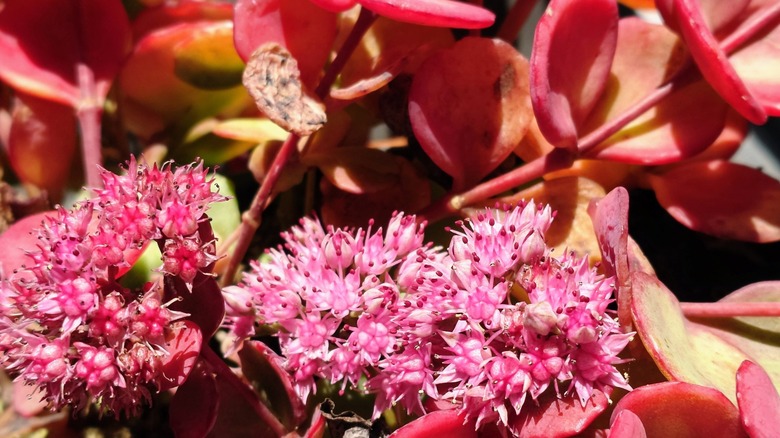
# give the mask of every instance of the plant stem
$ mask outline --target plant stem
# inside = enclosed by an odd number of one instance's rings
[[[680,304],[683,314],[688,318],[718,318],[741,317],[776,317],[780,316],[780,302],[724,302],[698,303],[682,302]]]
[[[510,43],[517,39],[520,32],[537,3],[537,0],[516,0],[506,16],[498,32],[497,37]]]
[[[201,351],[201,358],[209,364],[214,372],[217,374],[217,378],[233,386],[253,408],[255,412],[268,426],[278,438],[287,434],[287,430],[265,404],[260,401],[257,396],[246,383],[242,381],[212,349],[208,345],[204,345],[204,347]]]
[[[221,281],[223,287],[232,283],[241,261],[249,248],[252,238],[261,224],[262,214],[270,200],[274,189],[284,169],[296,150],[300,136],[291,132],[272,162],[271,167],[254,198],[250,207],[242,216],[242,223],[237,231],[236,246],[229,255],[229,260]],[[328,67],[323,77],[316,88],[315,93],[319,99],[324,100],[338,75],[358,45],[363,36],[376,18],[376,14],[362,7],[359,16],[348,37],[340,48],[334,60]]]
[[[555,149],[546,155],[529,162],[514,170],[482,183],[465,192],[458,194],[450,194],[421,212],[420,216],[432,221],[457,212],[461,208],[482,201],[516,187],[526,184],[550,171],[562,169],[570,166],[576,157],[585,157],[606,140],[681,87],[699,79],[701,75],[690,57],[668,81],[634,104],[621,114],[579,139],[577,153],[566,153],[561,149]],[[741,45],[760,32],[780,16],[780,3],[770,7],[753,17],[736,31],[723,40],[721,47],[728,55]]]
[[[80,128],[84,171],[85,175],[85,184],[90,187],[97,187],[101,186],[101,180],[98,165],[102,164],[100,132],[100,121],[102,113],[101,100],[97,93],[94,75],[91,69],[87,65],[79,63],[76,68],[76,72],[81,96],[76,112]]]

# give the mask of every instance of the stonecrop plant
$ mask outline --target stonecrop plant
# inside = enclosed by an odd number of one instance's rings
[[[0,436],[321,437],[417,438],[544,437],[771,437],[780,429],[780,275],[775,262],[780,238],[780,182],[770,161],[748,163],[738,152],[752,129],[772,149],[780,108],[780,0],[78,0],[0,0]]]
[[[240,285],[225,289],[229,309],[226,321],[236,339],[247,338],[256,323],[277,325],[284,368],[292,375],[294,388],[304,401],[316,390],[316,377],[338,386],[360,388],[375,395],[373,418],[397,403],[410,413],[424,414],[424,399],[450,402],[478,427],[487,422],[514,429],[511,419],[548,389],[560,397],[574,393],[585,406],[595,391],[611,392],[613,387],[631,389],[615,365],[624,362],[618,356],[634,333],[623,333],[609,309],[615,287],[614,279],[597,274],[587,261],[570,253],[554,256],[543,240],[553,216],[549,206],[530,204],[481,211],[474,219],[459,223],[447,249],[423,244],[423,224],[418,225],[414,217],[395,214],[385,230],[325,228],[317,220],[303,219],[300,225],[283,234],[285,246],[268,251],[264,263],[255,263]]]

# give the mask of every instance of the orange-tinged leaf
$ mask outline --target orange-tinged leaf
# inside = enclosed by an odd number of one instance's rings
[[[720,160],[683,164],[659,175],[651,175],[649,180],[661,205],[677,220],[691,229],[719,237],[755,242],[770,242],[780,240],[780,182],[756,169],[738,164]]]
[[[409,115],[415,135],[428,155],[440,168],[453,177],[456,190],[470,187],[498,166],[515,148],[526,132],[533,116],[530,102],[528,76],[528,63],[512,46],[500,40],[470,37],[466,37],[450,48],[442,50],[428,58],[415,75],[409,94]]]
[[[119,84],[121,90],[120,103],[123,109],[122,114],[129,130],[144,138],[148,138],[167,128],[176,127],[180,136],[194,123],[206,117],[227,113],[232,113],[245,106],[249,98],[247,92],[241,85],[223,90],[205,90],[194,87],[181,80],[174,74],[176,47],[181,41],[185,41],[196,33],[232,27],[229,21],[210,22],[203,21],[182,24],[153,31],[136,44],[134,51],[127,60],[120,73]]]
[[[52,200],[58,203],[70,174],[73,160],[77,147],[76,119],[73,109],[59,103],[31,96],[19,94],[18,104],[14,108],[7,147],[8,159],[16,175],[22,182],[34,185],[46,190]]]
[[[138,41],[152,31],[182,23],[200,21],[220,21],[233,19],[233,4],[225,2],[185,1],[173,3],[166,2],[158,7],[143,9],[135,18],[132,23],[133,40]]]
[[[429,26],[439,26],[451,28],[474,29],[486,28],[494,23],[496,17],[493,13],[479,6],[452,0],[416,0],[412,2],[405,0],[355,0],[364,7],[378,14],[395,20]]]
[[[234,118],[219,123],[211,130],[214,134],[224,138],[261,143],[274,140],[281,141],[288,137],[289,133],[268,119],[266,118]]]
[[[668,97],[638,117],[587,154],[589,158],[596,158],[633,164],[654,165],[670,163],[695,155],[711,145],[722,131],[729,107],[705,81],[700,79],[681,82]],[[648,23],[637,18],[620,19],[619,30],[621,37],[618,42],[610,80],[604,95],[587,122],[584,132],[590,132],[619,116],[668,80],[668,76],[679,69],[680,57],[677,37],[665,27]]]
[[[77,64],[85,64],[90,68],[95,76],[97,96],[101,99],[105,97],[129,47],[130,30],[127,16],[120,0],[37,0],[33,2],[22,0],[9,0],[0,10],[0,57],[4,60],[0,65],[0,78],[16,89],[39,97],[75,107],[81,99],[76,72]]]
[[[336,187],[349,193],[360,194],[376,192],[399,184],[401,168],[394,158],[387,153],[379,150],[357,147],[345,147],[334,149],[321,154],[308,154],[304,157],[303,163],[318,167],[327,179]]]
[[[233,31],[232,26],[220,26],[200,29],[177,43],[174,48],[174,73],[181,79],[189,84],[202,89],[223,89],[238,86],[241,82],[241,78],[244,68],[244,63],[233,48]]]

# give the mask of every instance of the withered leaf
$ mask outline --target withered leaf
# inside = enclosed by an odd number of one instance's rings
[[[302,85],[297,62],[285,48],[275,43],[267,43],[255,50],[248,61],[243,74],[243,83],[261,111],[276,124],[289,131],[302,136],[308,136],[320,129],[327,120],[323,104],[313,97],[306,94]]]

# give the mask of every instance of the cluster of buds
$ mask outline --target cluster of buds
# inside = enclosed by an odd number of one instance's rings
[[[424,413],[423,398],[451,401],[479,426],[489,422],[511,428],[511,417],[520,413],[525,402],[549,390],[587,402],[596,388],[630,387],[614,366],[632,334],[621,333],[617,322],[607,309],[614,289],[613,279],[601,276],[583,260],[568,252],[560,258],[553,257],[543,238],[554,217],[550,208],[532,202],[512,208],[486,209],[474,218],[459,223],[447,249],[423,244],[423,225],[418,225],[413,216],[394,215],[386,232],[323,228],[318,221],[306,219],[284,235],[285,246],[269,250],[262,263],[254,264],[240,285],[225,289],[229,327],[238,341],[253,334],[254,323],[276,325],[285,367],[290,371],[298,394],[305,400],[316,388],[316,378],[340,385],[364,389],[375,394],[374,416],[397,403],[412,413]]]
[[[79,410],[94,400],[106,412],[134,415],[151,398],[151,392],[170,385],[171,376],[164,376],[165,363],[171,359],[166,345],[174,332],[180,328],[187,315],[169,308],[170,301],[178,298],[163,286],[163,281],[152,282],[137,290],[124,287],[116,278],[126,271],[147,244],[156,242],[163,251],[161,272],[167,276],[177,276],[191,287],[193,278],[215,260],[214,238],[198,229],[208,218],[204,215],[210,203],[224,199],[210,190],[213,181],[200,163],[172,170],[171,165],[148,167],[131,160],[124,175],[116,175],[102,169],[103,188],[95,189],[96,197],[78,203],[70,210],[59,208],[56,214],[45,217],[37,231],[38,249],[27,253],[29,261],[0,283],[0,359],[4,368],[26,383],[40,387],[46,400],[56,409],[69,405]]]

